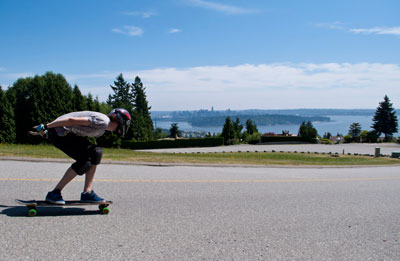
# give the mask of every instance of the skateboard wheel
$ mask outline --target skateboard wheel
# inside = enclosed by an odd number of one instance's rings
[[[28,215],[29,217],[33,217],[37,215],[37,211],[34,209],[29,209],[28,211]]]
[[[105,207],[101,209],[101,213],[105,215],[109,214],[110,210],[108,207]]]

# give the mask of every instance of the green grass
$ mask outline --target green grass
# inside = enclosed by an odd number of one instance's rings
[[[400,164],[399,160],[386,157],[377,158],[365,156],[356,156],[342,155],[335,157],[325,154],[290,153],[288,152],[248,152],[226,153],[183,153],[179,154],[163,153],[141,152],[123,149],[110,149],[104,148],[103,159],[108,160],[138,162],[161,163],[184,163],[189,164],[193,163],[238,165],[236,164],[251,165],[291,165],[322,166],[327,165],[331,166],[366,165],[389,165]],[[51,145],[16,145],[0,144],[0,156],[26,157],[39,158],[69,158],[66,155]]]

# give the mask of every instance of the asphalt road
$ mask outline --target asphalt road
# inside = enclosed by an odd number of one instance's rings
[[[101,196],[114,201],[109,216],[98,215],[95,207],[57,208],[39,208],[39,216],[32,218],[26,217],[26,207],[15,204],[14,199],[42,199],[53,187],[69,164],[64,163],[29,162],[0,160],[0,247],[0,260],[101,260],[105,259],[118,260],[400,260],[400,167],[338,168],[268,168],[194,167],[176,166],[164,167],[104,164],[99,166],[94,189]],[[65,199],[78,199],[83,185],[79,178],[70,184],[63,193]]]

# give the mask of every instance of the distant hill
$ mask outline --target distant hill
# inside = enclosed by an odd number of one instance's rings
[[[336,111],[336,114],[332,113],[332,110],[297,109],[299,110],[245,110],[235,111],[231,110],[219,111],[208,110],[190,111],[156,111],[151,113],[153,121],[185,122],[189,122],[192,126],[200,127],[213,126],[223,126],[224,123],[227,116],[231,117],[231,121],[235,121],[237,116],[239,118],[241,123],[244,124],[250,118],[257,126],[265,125],[300,124],[304,121],[318,122],[327,122],[331,119],[326,115],[342,115],[347,112],[341,111]],[[370,111],[359,111],[357,115],[369,115]]]
[[[204,117],[227,116],[234,117],[242,115],[268,115],[266,114],[275,115],[292,115],[309,117],[320,116],[374,116],[376,109],[290,109],[268,110],[251,109],[245,110],[231,110],[207,110],[185,111],[152,111],[151,113],[153,118],[159,119],[164,118],[185,119],[193,117]],[[399,116],[400,110],[396,110],[396,114]]]
[[[300,125],[304,121],[309,121],[313,122],[318,121],[326,121],[324,122],[330,121],[330,117],[320,117],[318,116],[308,117],[292,115],[277,115],[268,114],[264,115],[238,115],[231,118],[232,121],[235,121],[238,116],[239,119],[242,125],[250,118],[256,125],[261,126],[261,125],[265,126],[269,125],[296,124]],[[218,126],[223,126],[226,120],[226,116],[215,116],[213,117],[193,117],[186,120],[193,126],[199,127]]]

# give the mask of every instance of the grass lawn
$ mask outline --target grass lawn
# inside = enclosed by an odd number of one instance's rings
[[[234,164],[255,165],[286,165],[325,166],[372,165],[391,165],[400,164],[399,159],[394,159],[386,157],[377,158],[365,156],[358,156],[340,155],[336,158],[326,154],[310,154],[282,152],[247,152],[225,153],[193,153],[181,154],[163,153],[141,152],[123,149],[110,149],[104,148],[103,159],[121,161],[160,163],[184,163],[225,164],[230,165]],[[18,145],[0,144],[0,156],[26,157],[39,158],[69,158],[65,154],[54,147],[50,145]]]

